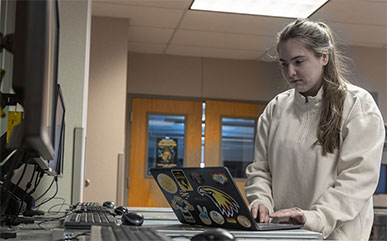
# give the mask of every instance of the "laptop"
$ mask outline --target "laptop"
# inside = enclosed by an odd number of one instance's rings
[[[257,223],[252,216],[227,167],[206,167],[204,168],[151,168],[151,173],[180,222],[185,224],[218,227],[229,229],[260,231],[273,230],[300,229],[302,225],[272,223]]]

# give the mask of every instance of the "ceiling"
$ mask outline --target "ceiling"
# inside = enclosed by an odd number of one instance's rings
[[[92,16],[102,16],[124,18],[128,18],[128,50],[134,52],[189,56],[220,58],[270,61],[270,56],[274,50],[276,33],[280,31],[283,27],[295,19],[223,13],[188,10],[193,0],[92,0]],[[316,20],[322,20],[331,26],[336,34],[336,39],[340,44],[371,47],[386,48],[387,44],[387,0],[330,0],[309,18]]]

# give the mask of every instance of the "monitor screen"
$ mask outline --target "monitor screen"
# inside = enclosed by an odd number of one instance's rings
[[[12,53],[14,58],[13,63],[13,73],[12,86],[24,109],[24,115],[21,124],[15,127],[10,138],[9,147],[13,149],[22,149],[30,154],[30,156],[40,158],[44,160],[54,160],[54,146],[53,133],[55,129],[53,127],[55,120],[54,112],[55,108],[55,93],[57,82],[58,48],[59,48],[59,22],[57,0],[43,0],[35,1],[17,0],[16,4],[15,35]]]
[[[56,108],[54,111],[55,117],[55,121],[53,135],[54,151],[55,155],[54,159],[50,160],[48,163],[49,168],[49,172],[53,175],[58,175],[62,173],[63,163],[63,156],[64,138],[65,116],[65,108],[64,101],[59,83],[57,86],[56,96],[55,101],[56,99]]]

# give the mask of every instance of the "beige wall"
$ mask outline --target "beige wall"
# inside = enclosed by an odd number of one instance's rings
[[[116,201],[117,189],[117,164],[118,154],[123,153],[124,149],[126,96],[127,62],[127,32],[128,20],[115,18],[92,17],[91,40],[90,71],[89,87],[87,131],[86,134],[86,172],[85,177],[91,180],[90,186],[85,188],[84,193],[84,201],[92,201],[103,202],[107,200]]]
[[[280,76],[275,63],[269,63],[254,61],[248,61],[204,58],[162,55],[152,54],[129,53],[128,70],[128,93],[133,94],[161,95],[179,97],[210,98],[255,101],[265,101],[269,100],[277,93],[284,89],[285,85]]]
[[[356,84],[372,92],[376,92],[378,105],[383,115],[385,123],[387,123],[387,49],[385,48],[352,47],[348,54],[352,59],[354,63],[354,68],[356,72],[355,78],[352,80]]]

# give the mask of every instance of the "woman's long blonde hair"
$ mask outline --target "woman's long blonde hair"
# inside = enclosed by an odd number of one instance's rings
[[[317,139],[322,147],[322,153],[324,156],[328,153],[333,153],[336,149],[340,148],[340,140],[343,106],[346,94],[346,85],[347,79],[345,78],[346,68],[343,62],[344,56],[337,50],[331,29],[325,24],[321,22],[316,22],[306,19],[298,19],[285,27],[279,34],[277,42],[277,50],[280,43],[290,39],[295,39],[301,43],[307,49],[313,51],[316,57],[321,57],[323,53],[329,53],[329,60],[323,71],[323,81],[322,85],[323,89],[322,106],[317,134]]]

